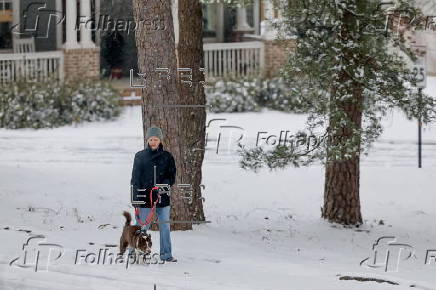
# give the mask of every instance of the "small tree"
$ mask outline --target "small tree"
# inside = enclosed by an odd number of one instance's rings
[[[283,2],[283,20],[275,25],[282,39],[291,35],[296,37],[296,47],[281,74],[292,89],[288,92],[309,115],[306,129],[298,133],[302,136],[317,135],[319,140],[326,140],[310,148],[300,149],[294,146],[281,145],[267,152],[260,147],[248,150],[241,146],[242,168],[255,169],[265,166],[271,168],[283,168],[291,164],[295,166],[308,165],[320,159],[325,166],[324,204],[322,208],[322,217],[332,222],[351,225],[362,224],[359,193],[360,157],[362,153],[367,154],[371,144],[382,132],[380,121],[392,108],[397,107],[403,110],[410,118],[415,117],[427,122],[435,119],[436,107],[435,100],[425,95],[420,96],[410,88],[415,81],[406,63],[408,58],[415,59],[415,53],[407,44],[405,31],[412,31],[421,27],[421,13],[409,1],[397,0],[395,6],[383,4],[380,0],[291,0]],[[392,25],[394,18],[388,17],[399,13],[409,19],[401,29],[383,29],[387,18]]]

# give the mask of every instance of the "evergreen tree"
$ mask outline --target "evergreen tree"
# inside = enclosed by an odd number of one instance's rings
[[[294,36],[296,40],[296,47],[281,74],[292,89],[288,92],[308,114],[307,127],[297,134],[301,136],[317,136],[318,143],[310,148],[295,146],[279,145],[269,152],[260,147],[248,149],[241,145],[241,166],[246,169],[257,169],[267,165],[270,169],[307,165],[319,160],[325,165],[324,205],[321,210],[323,218],[329,221],[349,225],[358,225],[362,223],[359,194],[359,163],[361,154],[367,154],[372,143],[382,132],[380,121],[389,111],[396,107],[402,109],[409,118],[421,118],[424,123],[435,120],[436,110],[435,100],[425,95],[419,96],[413,86],[416,80],[406,62],[416,59],[416,52],[409,46],[406,35],[422,27],[422,15],[412,2],[400,0],[386,4],[379,0],[290,0],[282,2],[283,20],[274,25],[279,31],[279,38]]]
[[[188,107],[184,108],[180,111],[181,116],[178,122],[181,129],[179,133],[182,142],[184,157],[181,167],[184,173],[184,182],[192,186],[191,190],[192,199],[183,205],[188,211],[189,218],[186,220],[199,221],[205,221],[203,206],[203,200],[201,192],[202,166],[204,157],[204,153],[206,128],[206,108],[201,106],[197,107],[189,107],[191,105],[206,105],[206,99],[203,84],[205,80],[204,74],[200,69],[204,68],[203,37],[203,18],[202,5],[199,0],[185,0],[178,3],[179,35],[179,41],[176,49],[179,68],[190,68],[192,71],[192,83],[185,82],[190,78],[180,76],[179,89],[179,96]]]

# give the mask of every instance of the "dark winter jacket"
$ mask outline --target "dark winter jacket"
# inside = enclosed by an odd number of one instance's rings
[[[134,162],[132,172],[131,183],[132,187],[131,200],[132,205],[138,207],[150,207],[150,191],[154,184],[154,166],[156,166],[156,184],[168,184],[171,186],[175,183],[176,173],[176,168],[174,159],[171,153],[163,149],[162,143],[161,142],[156,150],[152,150],[148,144],[146,149],[140,151],[135,154]],[[170,205],[170,199],[168,194],[161,194],[161,200],[157,203],[156,207],[164,207]],[[145,191],[137,191],[137,189],[148,189]],[[138,204],[137,201],[146,203]]]

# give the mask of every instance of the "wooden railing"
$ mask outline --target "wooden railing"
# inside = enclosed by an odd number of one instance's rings
[[[62,51],[51,51],[47,52],[21,53],[0,54],[0,83],[5,83],[20,80],[45,80],[51,77],[61,80],[64,80],[64,57]]]
[[[205,73],[208,80],[213,80],[221,78],[232,77],[240,78],[241,77],[252,77],[257,76],[261,73],[264,66],[264,47],[262,41],[254,41],[250,42],[222,43],[208,43],[204,44],[204,59]]]

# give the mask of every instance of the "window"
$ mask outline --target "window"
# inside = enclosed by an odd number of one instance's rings
[[[1,1],[0,2],[0,49],[11,49],[12,47],[12,36],[11,32],[12,20],[12,0],[3,0]]]

